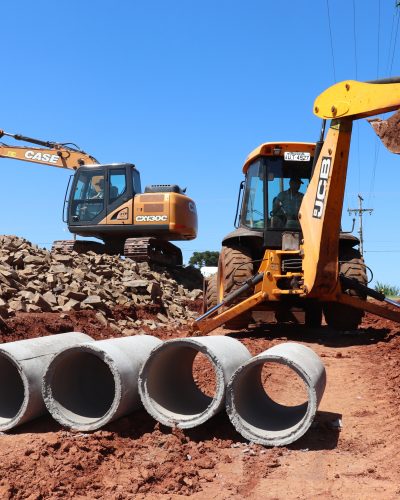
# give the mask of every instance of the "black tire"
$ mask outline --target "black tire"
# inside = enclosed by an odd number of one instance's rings
[[[254,272],[254,268],[250,251],[244,248],[237,246],[224,246],[221,251],[218,264],[217,287],[217,300],[219,304],[225,296],[231,292],[239,288],[245,281],[253,276]],[[230,329],[239,330],[247,327],[252,318],[251,312],[246,312],[241,315],[225,323],[224,327]],[[251,290],[247,293],[238,298],[236,303],[251,295]]]
[[[364,315],[364,311],[341,304],[337,303],[327,303],[322,307],[327,325],[333,329],[343,331],[356,330],[361,323]],[[356,279],[360,283],[366,285],[368,282],[364,260],[358,250],[352,248],[344,250],[339,258],[339,272],[350,278]],[[350,295],[355,296],[366,301],[366,296],[359,293],[352,289],[343,290]]]
[[[203,296],[203,311],[204,313],[210,309],[218,304],[217,281],[217,273],[205,279],[205,292]]]

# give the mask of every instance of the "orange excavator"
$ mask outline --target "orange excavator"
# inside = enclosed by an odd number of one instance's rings
[[[17,146],[0,143],[0,157],[73,170],[74,174],[70,179],[64,201],[63,220],[67,223],[69,231],[75,235],[74,240],[54,241],[53,250],[65,253],[73,251],[84,252],[91,250],[99,253],[122,254],[137,261],[150,261],[173,266],[182,265],[182,251],[169,241],[174,240],[193,240],[197,235],[197,214],[195,202],[177,185],[148,185],[142,193],[140,175],[134,164],[128,163],[101,164],[93,157],[72,143],[60,143],[36,139],[17,134],[10,134],[0,129],[0,138],[6,136],[35,146]],[[77,240],[76,235],[95,238],[102,241]]]
[[[299,311],[308,326],[315,327],[321,324],[323,314],[328,325],[337,330],[352,330],[358,327],[365,311],[400,323],[400,304],[367,286],[366,266],[357,246],[359,242],[354,236],[341,232],[341,218],[353,121],[400,109],[400,78],[371,82],[344,81],[329,88],[316,98],[313,111],[323,122],[320,140],[316,143],[272,142],[263,144],[250,154],[242,168],[246,178],[242,184],[241,208],[237,215],[237,228],[223,239],[217,275],[208,280],[205,292],[205,313],[195,321],[194,328],[205,335],[221,325],[231,328],[244,328],[256,314],[281,322],[291,320]],[[370,120],[374,129],[391,152],[400,153],[400,119],[399,112],[386,121]],[[330,120],[329,129],[325,137],[325,123]],[[383,302],[390,303],[393,307],[387,307]]]

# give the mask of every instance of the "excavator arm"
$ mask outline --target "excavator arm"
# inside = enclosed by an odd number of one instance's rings
[[[23,146],[17,146],[0,143],[0,157],[48,165],[55,167],[75,170],[85,164],[96,164],[100,163],[96,159],[79,148],[74,144],[45,141],[28,137],[18,134],[10,134],[0,129],[0,138],[6,136],[11,137],[16,140],[25,142],[36,145],[35,147]]]

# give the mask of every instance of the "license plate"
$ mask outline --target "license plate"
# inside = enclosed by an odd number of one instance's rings
[[[310,153],[304,152],[285,152],[284,155],[284,160],[289,161],[310,161],[311,156]]]

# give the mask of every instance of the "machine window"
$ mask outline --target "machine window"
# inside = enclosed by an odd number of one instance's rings
[[[101,171],[83,171],[78,174],[79,176],[75,185],[75,189],[73,197],[73,201],[71,211],[72,216],[79,221],[91,221],[104,210],[104,193],[105,185],[104,176]]]
[[[244,225],[250,228],[259,229],[263,229],[265,220],[264,213],[264,176],[263,172],[264,170],[261,161],[257,161],[249,167],[247,178],[244,198],[245,204],[243,213],[244,215]]]
[[[301,230],[298,218],[299,211],[309,178],[309,168],[301,168],[291,162],[284,162],[281,157],[273,158],[267,159],[267,177],[268,181],[267,185],[268,207],[268,227],[275,229]]]
[[[132,168],[132,172],[133,188],[133,193],[136,194],[140,193],[142,192],[141,188],[141,184],[140,175],[138,171],[136,169]]]
[[[114,169],[110,171],[110,181],[109,202],[112,203],[116,200],[123,194],[125,193],[127,188],[126,173],[126,169]]]

